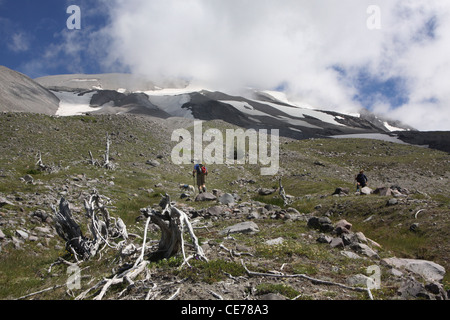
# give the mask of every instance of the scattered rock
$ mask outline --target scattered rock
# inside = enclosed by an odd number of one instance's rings
[[[360,193],[363,195],[369,195],[373,193],[373,190],[372,189],[368,187],[365,187],[361,189]]]
[[[351,259],[361,259],[361,257],[357,254],[351,251],[348,251],[342,250],[340,253],[345,256]]]
[[[0,230],[0,240],[4,240],[6,237],[4,233],[3,233],[1,229]]]
[[[267,245],[279,245],[283,243],[284,241],[285,240],[281,237],[278,238],[270,240],[268,240],[264,243]]]
[[[223,209],[219,206],[213,206],[215,207],[208,208],[206,211],[206,215],[211,216],[219,216],[223,213]]]
[[[423,284],[414,279],[415,278],[410,277],[402,282],[401,286],[398,290],[398,292],[399,296],[403,299],[414,299],[418,298],[430,300],[432,299],[431,293],[428,292]]]
[[[410,226],[409,230],[412,232],[417,232],[419,228],[419,223],[414,223]]]
[[[183,192],[182,194],[181,192],[180,199],[188,199],[190,198],[190,194],[186,192]]]
[[[31,216],[40,219],[40,221],[45,222],[47,221],[48,215],[45,211],[39,209],[34,212],[31,213]]]
[[[336,188],[336,189],[332,195],[337,195],[344,196],[349,194],[349,189],[347,188],[343,188],[340,187]]]
[[[351,249],[358,253],[362,254],[371,258],[379,258],[378,254],[372,249],[367,245],[362,243],[352,243],[350,246]]]
[[[156,160],[147,160],[146,164],[151,166],[154,167],[159,167],[160,165],[160,163]]]
[[[27,240],[29,238],[29,234],[27,232],[20,230],[16,230],[16,235],[25,240]]]
[[[265,188],[261,188],[258,190],[258,194],[261,195],[270,195],[276,192],[276,189],[269,189]]]
[[[428,281],[436,282],[440,282],[444,277],[446,272],[444,267],[438,264],[431,261],[415,259],[405,259],[393,257],[394,258],[386,258],[382,260],[385,263],[390,266],[398,269],[402,269],[402,268],[421,276]]]
[[[400,271],[400,270],[393,268],[391,268],[390,273],[391,274],[397,277],[401,277],[403,276],[403,272]]]
[[[375,190],[373,193],[381,196],[391,196],[392,194],[392,190],[388,187],[380,187],[376,189]]]
[[[357,232],[352,235],[356,238],[357,243],[358,242],[363,243],[367,243],[368,241],[368,240],[362,232]]]
[[[324,234],[321,234],[317,240],[316,241],[320,243],[324,243],[329,244],[333,239],[332,237]]]
[[[253,222],[252,221],[248,221],[246,222],[240,223],[226,228],[220,232],[220,235],[226,235],[235,233],[254,234],[260,231],[258,226]]]
[[[266,293],[268,294],[261,295],[258,300],[270,301],[273,300],[289,300],[286,297],[281,295],[277,293]]]
[[[195,201],[199,202],[200,201],[214,201],[218,198],[211,193],[207,192],[204,192],[197,195]]]
[[[38,227],[34,228],[34,231],[39,233],[46,234],[51,234],[51,231],[49,227]]]
[[[346,280],[347,284],[354,287],[356,286],[369,287],[373,286],[373,279],[369,277],[362,274],[357,274],[350,277]]]
[[[326,232],[330,232],[334,230],[334,227],[331,221],[328,217],[311,217],[308,221],[307,225],[311,228],[321,230],[319,231]]]
[[[342,239],[343,238],[337,237],[335,239],[334,237],[330,243],[330,246],[333,248],[344,248],[344,243]]]
[[[325,167],[325,163],[324,165],[323,163],[319,161],[315,161],[314,164],[315,165]]]
[[[388,201],[386,204],[388,206],[393,206],[397,204],[398,204],[398,200],[395,198],[393,198],[389,200]]]
[[[234,204],[235,203],[235,199],[234,196],[228,193],[225,193],[219,197],[219,202],[226,205],[230,204]]]
[[[13,205],[13,203],[4,198],[0,197],[0,207],[2,207],[8,205]]]
[[[334,232],[335,232],[339,235],[343,234],[350,233],[351,227],[352,229],[352,224],[348,222],[345,220],[339,220],[335,225]]]
[[[27,184],[33,184],[34,182],[34,178],[30,175],[28,174],[26,175],[20,179],[23,182]]]

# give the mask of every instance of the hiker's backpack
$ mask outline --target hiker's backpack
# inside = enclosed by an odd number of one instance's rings
[[[204,166],[200,168],[199,164],[198,166],[197,164],[195,167],[197,173],[200,174],[202,173],[205,174],[207,173],[207,168]]]

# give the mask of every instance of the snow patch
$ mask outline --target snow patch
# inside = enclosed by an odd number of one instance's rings
[[[383,124],[386,128],[387,129],[392,132],[395,131],[406,131],[405,129],[399,128],[389,125],[389,123],[388,122],[384,122]]]
[[[253,116],[269,116],[269,115],[263,112],[253,109],[255,108],[246,102],[237,101],[229,100],[219,100],[218,102],[231,105],[239,111],[248,115]]]
[[[149,101],[154,105],[173,116],[178,117],[183,117],[189,119],[194,119],[194,117],[191,110],[181,108],[183,105],[190,102],[190,96],[187,94],[182,94],[180,95],[173,95],[175,96],[167,95],[161,95],[163,96],[155,95],[149,96]]]
[[[81,115],[89,112],[96,111],[103,108],[94,108],[90,106],[90,102],[95,92],[92,92],[81,95],[77,92],[64,92],[52,91],[60,100],[59,108],[56,113],[57,116],[68,116]]]
[[[407,145],[407,143],[406,143],[394,136],[392,136],[385,134],[373,133],[370,133],[366,134],[354,134],[342,135],[330,136],[330,138],[341,139],[365,139],[378,140],[390,142]]]

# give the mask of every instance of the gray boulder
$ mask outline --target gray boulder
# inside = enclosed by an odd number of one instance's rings
[[[149,160],[145,163],[148,165],[153,166],[151,167],[156,167],[160,166],[160,163],[156,160]]]
[[[334,230],[334,227],[330,219],[326,217],[312,217],[308,220],[307,224],[309,228],[317,229],[323,232],[330,232]]]
[[[25,240],[27,240],[29,238],[29,234],[27,232],[20,230],[16,230],[16,235]]]
[[[379,258],[378,254],[372,249],[367,245],[362,243],[352,243],[350,246],[351,249],[358,253],[362,254],[371,258]]]
[[[343,220],[338,221],[335,225],[335,229],[334,230],[338,235],[348,233],[350,233],[351,227],[352,229],[352,224],[343,219]]]
[[[315,240],[319,243],[323,243],[330,244],[333,239],[332,237],[324,234],[321,234],[317,240]]]
[[[7,205],[13,205],[13,203],[2,197],[0,197],[0,208]]]
[[[259,195],[268,195],[273,194],[276,190],[276,189],[260,188],[258,191]]]
[[[368,187],[365,187],[361,189],[361,192],[360,190],[361,195],[369,195],[373,193],[373,190],[372,189]]]
[[[213,193],[206,192],[204,192],[197,195],[195,200],[196,202],[203,201],[213,201],[217,200],[217,197],[212,194]]]
[[[342,239],[343,238],[333,238],[330,243],[330,246],[333,248],[344,248],[344,243]]]
[[[283,243],[284,241],[285,240],[281,237],[278,238],[269,240],[268,240],[264,243],[267,245],[279,245]]]
[[[219,216],[223,213],[223,209],[219,206],[213,206],[215,207],[208,208],[206,211],[206,215],[211,216]]]
[[[235,199],[234,196],[228,193],[225,193],[219,197],[219,202],[226,205],[230,204],[234,204],[235,203]]]
[[[388,187],[380,187],[376,189],[375,190],[373,193],[381,196],[391,196],[392,194],[392,190]]]
[[[405,269],[418,275],[422,276],[425,280],[435,282],[440,282],[444,277],[446,272],[444,267],[438,264],[431,261],[415,259],[403,259],[394,257],[392,258],[388,258],[381,260],[386,264],[394,268],[401,269]]]
[[[397,204],[398,204],[398,200],[395,198],[391,198],[393,199],[388,200],[386,204],[386,206],[393,206]]]
[[[402,282],[401,286],[398,290],[398,295],[403,299],[415,299],[419,298],[422,299],[431,300],[432,298],[432,294],[427,291],[424,285],[413,278],[411,277]]]
[[[349,189],[347,188],[338,187],[338,189],[337,187],[332,195],[339,195],[343,196],[344,195],[348,195],[349,193]]]
[[[235,233],[254,234],[260,231],[258,226],[253,222],[251,221],[246,221],[248,222],[243,222],[226,228],[219,233],[221,235],[226,235]]]
[[[365,275],[361,274],[357,274],[352,276],[351,276],[346,280],[347,284],[354,287],[359,286],[366,287],[372,287],[374,282],[373,279]]]

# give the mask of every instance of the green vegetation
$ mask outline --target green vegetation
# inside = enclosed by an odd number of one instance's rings
[[[6,238],[0,242],[0,299],[11,299],[57,285],[63,285],[67,279],[66,266],[57,264],[50,275],[47,268],[60,257],[70,260],[59,237],[46,237],[34,232],[35,228],[50,225],[31,217],[39,209],[52,216],[51,205],[56,205],[62,196],[71,203],[75,218],[83,222],[85,196],[94,188],[112,200],[109,209],[112,216],[123,218],[131,234],[143,235],[143,222],[139,220],[141,208],[157,205],[165,192],[182,208],[202,210],[217,204],[180,200],[179,184],[193,184],[190,165],[176,166],[171,163],[170,155],[175,143],[170,141],[170,133],[163,124],[139,117],[96,115],[63,118],[26,114],[0,114],[0,196],[13,203],[0,207],[0,227]],[[278,192],[264,197],[257,193],[258,188],[277,188],[280,176],[286,192],[294,201],[288,206],[303,215],[328,216],[334,223],[344,218],[352,224],[352,230],[359,231],[382,246],[378,250],[381,258],[394,256],[432,260],[449,270],[450,236],[450,191],[448,184],[450,169],[450,156],[445,153],[417,147],[370,140],[332,139],[316,139],[300,141],[282,139],[279,176],[261,176],[257,165],[231,166],[215,164],[209,166],[208,188],[239,194],[249,208],[271,204],[279,211],[286,210]],[[319,232],[308,228],[305,219],[291,220],[266,216],[256,221],[261,232],[253,235],[235,234],[231,240],[219,235],[222,228],[247,220],[246,215],[237,216],[230,210],[221,217],[201,219],[206,227],[194,230],[202,245],[209,248],[209,262],[191,260],[191,268],[182,265],[182,256],[150,263],[147,268],[154,277],[184,279],[190,283],[203,283],[215,285],[232,277],[238,278],[247,275],[239,259],[248,259],[247,268],[261,272],[280,271],[291,274],[304,274],[343,283],[348,276],[365,272],[372,260],[346,258],[337,250],[316,242]],[[268,281],[256,285],[257,294],[278,293],[292,299],[343,298],[338,291],[313,292],[310,287],[306,293],[295,283]],[[398,185],[409,190],[408,198],[398,198],[398,205],[388,206],[389,196],[355,196],[354,176],[363,167],[369,178],[369,187]],[[105,248],[101,259],[90,261],[83,265],[90,277],[81,281],[84,290],[100,279],[110,277],[119,258],[113,250]],[[90,165],[89,150],[97,160],[101,160],[105,151],[106,133],[111,136],[111,160],[118,167],[113,171]],[[13,239],[18,229],[26,229],[38,235],[38,239],[15,245]],[[40,150],[44,164],[56,166],[59,170],[53,173],[40,172],[36,166],[36,155]],[[63,288],[40,295],[40,299],[70,299]],[[396,288],[388,285],[374,293],[375,298],[383,299],[395,296]],[[204,123],[204,129],[213,128],[224,130],[231,127],[222,122]],[[220,243],[236,252],[246,252],[252,255],[236,256],[218,248]],[[348,188],[348,196],[331,196],[337,187]],[[282,245],[267,245],[265,241],[282,237]],[[150,230],[148,239],[159,240],[159,230]],[[33,176],[34,184],[20,181],[26,175]],[[444,288],[450,289],[450,276],[444,277]],[[156,168],[146,162],[156,159],[161,163]],[[366,299],[364,295],[355,292],[352,297]],[[134,244],[140,244],[143,239],[133,238]],[[415,222],[419,225],[414,231],[410,228]],[[125,289],[121,286],[111,296]],[[87,232],[87,226],[81,225],[83,232]],[[254,183],[244,182],[251,179]]]

